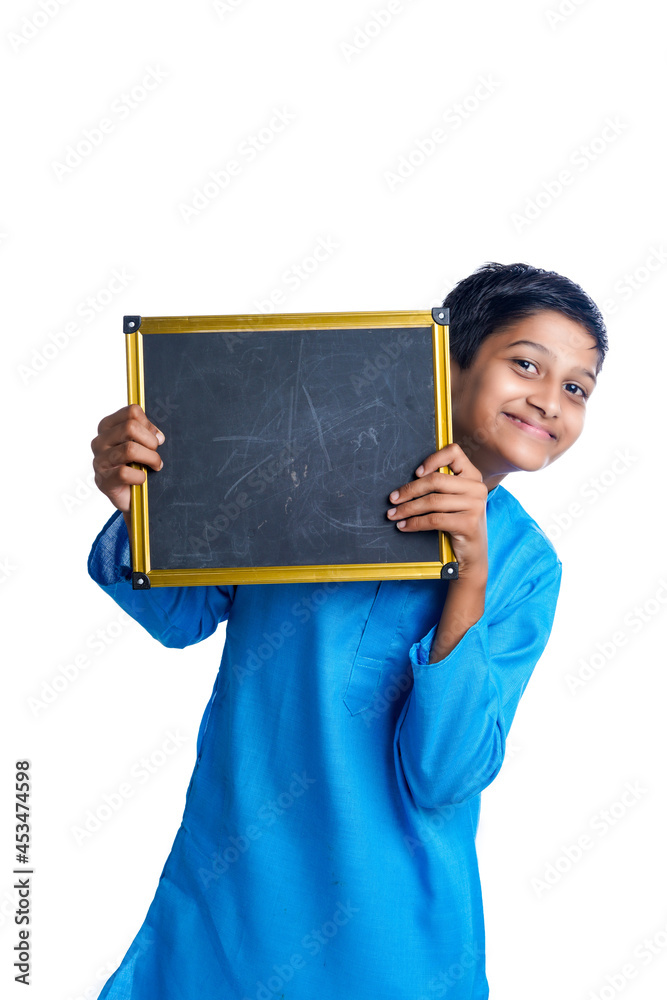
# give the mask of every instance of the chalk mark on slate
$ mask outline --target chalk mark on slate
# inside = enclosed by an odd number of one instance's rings
[[[358,531],[366,531],[370,529],[377,530],[377,523],[366,525],[357,523],[343,522],[333,517],[324,510],[318,507],[317,506],[316,512],[323,518],[330,523],[337,526]]]
[[[224,495],[224,499],[226,499],[235,487],[244,479],[257,469],[261,465],[273,457],[273,455],[269,454],[249,470],[240,477],[237,481],[233,483]]]
[[[249,441],[265,442],[265,438],[260,436],[237,435],[235,436],[223,436],[215,437],[210,440],[215,441],[230,441],[234,440]]]
[[[322,431],[321,424],[318,418],[310,396],[306,388],[303,384],[302,387],[307,399],[314,419],[317,427],[320,443],[326,457],[329,469],[329,471],[333,471],[333,467],[324,441],[324,437]]]
[[[225,470],[229,463],[234,457],[236,454],[236,449],[234,449],[226,461],[216,474],[216,478],[220,476],[223,471]]]

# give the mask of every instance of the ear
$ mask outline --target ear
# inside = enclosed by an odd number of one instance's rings
[[[455,358],[450,353],[449,364],[450,377],[452,392],[454,392],[459,382],[461,375],[461,369]]]

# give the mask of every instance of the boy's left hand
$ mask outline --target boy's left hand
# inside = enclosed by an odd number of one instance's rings
[[[388,517],[403,531],[440,530],[448,532],[459,567],[459,578],[466,577],[485,583],[488,573],[488,552],[486,518],[486,504],[488,490],[479,471],[472,463],[458,444],[452,443],[427,457],[418,470],[418,478],[392,492],[389,498],[394,513],[388,512]],[[453,474],[441,473],[437,469],[447,466]]]

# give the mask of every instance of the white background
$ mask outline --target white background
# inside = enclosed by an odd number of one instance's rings
[[[478,844],[487,930],[487,970],[493,1000],[656,998],[667,980],[664,625],[667,584],[664,531],[664,310],[667,237],[664,200],[664,24],[660,7],[651,1],[583,0],[560,3],[401,1],[381,29],[372,17],[389,3],[239,0],[234,3],[53,0],[10,0],[2,8],[2,186],[0,269],[4,303],[2,588],[3,648],[0,875],[0,979],[11,997],[25,995],[13,981],[13,761],[29,757],[33,773],[33,1000],[92,999],[120,960],[142,922],[181,817],[200,719],[217,671],[225,630],[185,651],[163,648],[118,610],[86,574],[89,548],[114,508],[92,485],[90,442],[102,417],[127,403],[122,316],[243,313],[264,310],[272,292],[283,291],[282,311],[431,309],[458,280],[486,261],[522,261],[561,272],[581,284],[603,308],[611,343],[581,438],[567,455],[540,474],[516,474],[503,482],[552,537],[565,569],[552,637],[518,709],[502,773],[483,795]],[[95,833],[78,843],[74,831],[125,781],[134,793]],[[185,221],[183,207],[232,158],[242,170]],[[301,264],[321,238],[336,247],[295,289],[284,273]],[[277,108],[292,118],[250,162],[241,145],[270,125]],[[418,149],[439,126],[446,137],[398,184],[389,176]],[[83,139],[106,117],[112,126],[88,152]],[[567,681],[593,658],[588,680],[572,692]],[[575,863],[564,854],[585,834],[591,845]],[[65,683],[63,670],[82,653],[89,663]],[[186,739],[171,755],[160,750],[171,731]],[[92,651],[98,628],[107,636],[101,653]],[[155,773],[140,781],[145,757]],[[627,782],[639,790],[621,804]]]

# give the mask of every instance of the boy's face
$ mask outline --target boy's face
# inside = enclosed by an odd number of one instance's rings
[[[495,331],[482,342],[471,366],[462,370],[451,357],[453,440],[458,443],[481,473],[488,488],[492,489],[508,473],[519,470],[536,471],[552,463],[576,441],[583,428],[587,403],[584,393],[590,396],[595,384],[595,370],[598,358],[596,341],[586,328],[557,311],[544,310]],[[529,340],[536,346],[514,342]]]

